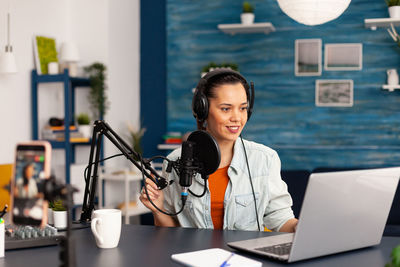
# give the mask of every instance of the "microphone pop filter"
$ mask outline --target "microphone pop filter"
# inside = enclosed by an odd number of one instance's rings
[[[195,143],[194,150],[194,159],[203,165],[203,174],[208,175],[214,173],[218,169],[221,159],[220,152],[218,144],[214,138],[207,132],[202,130],[193,131],[189,136],[187,140]]]

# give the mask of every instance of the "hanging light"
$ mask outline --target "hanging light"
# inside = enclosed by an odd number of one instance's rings
[[[14,55],[12,49],[12,47],[10,43],[10,13],[7,13],[7,44],[5,47],[5,53],[1,54],[0,55],[0,73],[15,73],[17,72],[17,68]]]
[[[328,22],[337,18],[346,10],[351,1],[352,0],[277,0],[280,7],[283,12],[291,18],[300,23],[311,26],[322,24]]]

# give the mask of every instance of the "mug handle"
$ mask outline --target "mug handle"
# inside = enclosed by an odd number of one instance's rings
[[[98,234],[100,233],[98,233],[96,228],[97,224],[101,224],[102,222],[103,221],[99,218],[94,218],[93,220],[92,218],[91,225],[91,229],[96,239],[99,243],[101,246],[104,242],[103,238]]]

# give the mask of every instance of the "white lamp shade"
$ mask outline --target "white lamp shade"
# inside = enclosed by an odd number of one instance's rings
[[[316,25],[322,24],[328,22],[337,18],[346,10],[351,1],[352,0],[278,0],[278,3],[283,12],[291,18],[300,23],[311,26]]]
[[[6,52],[0,55],[0,73],[15,73],[17,72],[17,68],[14,55],[12,52]]]
[[[69,42],[65,42],[63,43],[62,43],[60,51],[60,60],[64,62],[76,62],[80,60],[79,53],[78,49],[75,43]]]

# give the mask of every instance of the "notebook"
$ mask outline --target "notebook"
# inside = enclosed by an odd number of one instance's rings
[[[174,254],[171,256],[172,260],[173,260],[186,266],[199,267],[219,267],[223,266],[236,267],[261,267],[262,263],[245,257],[223,249],[217,248],[208,249],[191,252],[186,253]]]
[[[376,245],[380,243],[399,180],[400,174],[400,167],[388,168],[322,173],[313,173],[310,177],[303,202],[296,233],[292,234],[285,234],[229,243],[227,246],[284,261],[291,262]]]

